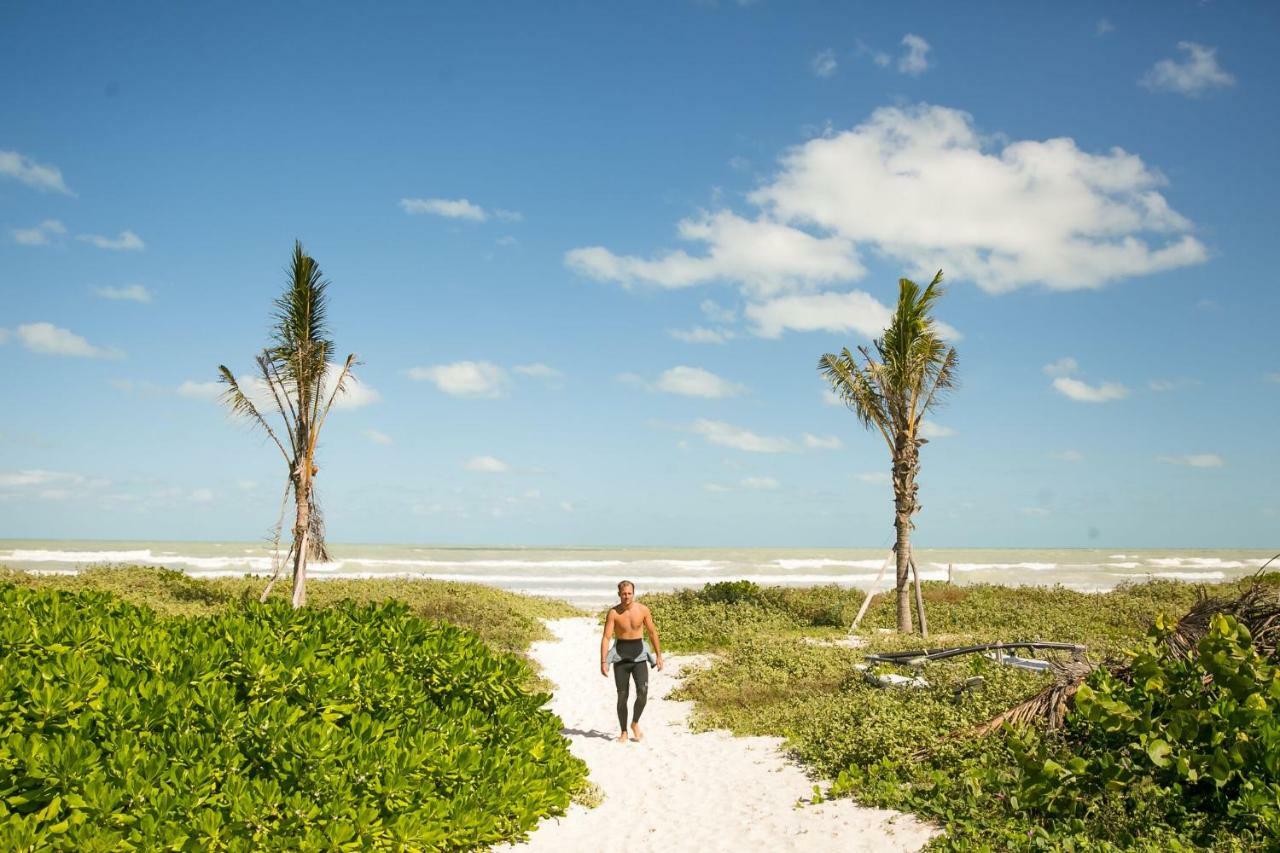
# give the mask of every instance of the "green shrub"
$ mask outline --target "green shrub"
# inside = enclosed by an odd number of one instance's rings
[[[278,602],[221,611],[207,618],[165,617],[102,593],[37,590],[0,584],[0,835],[12,849],[473,849],[523,835],[543,816],[560,813],[584,783],[585,767],[569,753],[557,718],[542,708],[547,696],[524,691],[528,667],[516,656],[492,652],[471,632],[419,620],[401,603],[292,609]]]

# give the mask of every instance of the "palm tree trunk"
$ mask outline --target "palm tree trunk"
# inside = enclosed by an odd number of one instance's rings
[[[895,549],[896,571],[897,615],[897,630],[901,633],[910,633],[912,629],[912,620],[909,581],[910,515],[899,510],[896,515],[895,526],[897,534]]]
[[[292,606],[296,609],[306,605],[305,589],[307,552],[309,548],[310,514],[310,479],[304,474],[298,474],[295,483],[296,519],[294,529],[294,563],[292,593]]]

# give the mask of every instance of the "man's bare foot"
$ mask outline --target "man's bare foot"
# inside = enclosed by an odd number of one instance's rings
[[[625,731],[623,731],[616,740],[620,743],[624,743],[628,741],[628,733]]]
[[[638,741],[636,742],[643,740],[643,734],[637,724],[633,723],[631,727],[633,735],[633,740]]]

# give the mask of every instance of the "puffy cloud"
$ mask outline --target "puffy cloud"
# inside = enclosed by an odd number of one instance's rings
[[[840,438],[836,436],[817,436],[807,433],[803,435],[804,445],[809,449],[832,450],[840,449],[843,445]]]
[[[16,332],[17,339],[30,351],[41,354],[93,358],[123,358],[123,353],[116,349],[99,347],[91,344],[84,338],[68,330],[46,322],[18,325]]]
[[[59,169],[56,166],[41,164],[15,151],[0,150],[0,175],[11,178],[40,191],[55,192],[70,196],[75,196],[66,185]]]
[[[509,465],[496,457],[484,455],[475,457],[469,460],[465,466],[467,470],[475,472],[486,473],[507,473],[510,469]]]
[[[1055,289],[1094,288],[1116,279],[1203,262],[1207,253],[1191,235],[1176,236],[1192,227],[1156,190],[1165,180],[1135,156],[1117,148],[1105,154],[1084,153],[1069,138],[1009,142],[1000,151],[989,151],[966,112],[924,105],[914,108],[882,108],[853,130],[812,140],[787,152],[775,180],[752,193],[750,199],[778,221],[812,226],[856,244],[871,244],[923,277],[940,268],[953,278],[972,280],[989,292],[1001,292],[1038,282]]]
[[[865,272],[849,240],[838,237],[816,237],[797,228],[763,218],[750,220],[724,210],[683,220],[677,226],[681,239],[707,245],[707,253],[696,257],[680,249],[654,259],[617,255],[602,246],[574,249],[565,254],[566,265],[591,278],[631,285],[643,282],[672,290],[720,280],[739,282],[750,295],[762,297],[799,289],[803,290],[862,276]]]
[[[217,400],[227,388],[223,383],[216,381],[199,382],[187,380],[178,387],[176,393],[181,396],[196,399]],[[239,381],[243,390],[248,377],[240,377]]]
[[[1126,398],[1129,393],[1128,389],[1121,384],[1108,382],[1095,386],[1074,378],[1062,376],[1053,380],[1052,386],[1065,396],[1078,402],[1097,403],[1103,403]]]
[[[131,301],[143,303],[148,303],[152,301],[153,295],[142,284],[134,284],[123,287],[103,287],[94,289],[95,294],[105,299]]]
[[[1156,460],[1165,463],[1197,468],[1218,468],[1223,467],[1225,463],[1220,455],[1213,453],[1196,454],[1173,456],[1158,456]]]
[[[828,78],[832,76],[837,69],[838,65],[833,49],[825,49],[814,56],[810,63],[810,68],[813,74],[821,78]]]
[[[30,246],[47,245],[55,239],[66,234],[68,229],[58,220],[54,219],[46,219],[36,226],[28,229],[12,229],[11,235],[16,243]]]
[[[700,435],[710,443],[748,452],[767,453],[793,452],[795,448],[792,442],[784,438],[760,436],[747,430],[723,422],[699,419],[691,427],[692,431]]]
[[[749,216],[726,210],[704,212],[677,223],[679,238],[702,247],[697,253],[681,248],[648,256],[619,254],[599,245],[566,252],[565,265],[586,276],[627,286],[645,284],[674,289],[721,281],[736,284],[747,302],[746,315],[759,335],[775,336],[788,329],[860,331],[870,337],[881,332],[889,308],[846,285],[866,275],[859,256],[867,250],[899,263],[911,277],[927,280],[938,269],[996,294],[1035,284],[1062,290],[1100,287],[1112,281],[1204,262],[1207,249],[1190,233],[1193,224],[1171,208],[1159,190],[1166,180],[1137,156],[1116,148],[1102,154],[1083,151],[1069,138],[1011,141],[997,148],[992,137],[980,136],[967,112],[922,104],[913,108],[882,108],[851,130],[825,133],[784,153],[775,174],[747,197],[756,210]]]
[[[139,236],[130,230],[124,230],[114,239],[99,235],[85,234],[77,235],[77,239],[91,244],[101,249],[115,251],[140,251],[145,248],[145,244]]]
[[[1177,43],[1178,48],[1187,54],[1184,60],[1180,63],[1172,59],[1164,59],[1157,62],[1139,81],[1144,86],[1154,91],[1168,91],[1192,97],[1198,96],[1212,88],[1230,87],[1236,83],[1235,77],[1221,68],[1217,62],[1216,49],[1185,41]]]
[[[900,72],[913,76],[918,76],[926,71],[930,66],[927,55],[930,50],[930,46],[926,40],[917,35],[909,33],[903,37],[901,43],[905,49],[898,60],[897,67]]]
[[[450,395],[462,397],[497,398],[504,395],[509,378],[506,370],[489,362],[459,361],[450,364],[411,368],[408,372],[409,378],[416,381],[429,381],[435,384],[439,390]]]
[[[354,374],[348,374],[344,383],[344,391],[333,399],[333,410],[347,410],[359,408],[381,400],[380,393],[359,381]],[[236,378],[241,391],[263,415],[276,411],[275,399],[266,381],[257,375],[244,374]],[[186,380],[175,391],[181,396],[195,399],[218,400],[227,388],[221,381],[198,381]],[[331,362],[327,366],[321,386],[321,398],[327,402],[333,394],[342,366]]]
[[[743,385],[726,380],[704,369],[686,366],[677,366],[663,372],[652,386],[655,390],[678,395],[714,399],[738,396],[747,390]]]

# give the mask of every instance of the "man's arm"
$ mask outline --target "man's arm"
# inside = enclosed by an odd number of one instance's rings
[[[609,640],[613,630],[613,625],[615,614],[612,606],[608,612],[605,622],[601,644],[600,655],[600,668],[602,676],[608,676],[608,648]]]
[[[657,659],[657,668],[661,671],[664,667],[663,655],[661,651],[658,631],[650,610],[646,607],[644,619],[644,626],[650,636]]]

